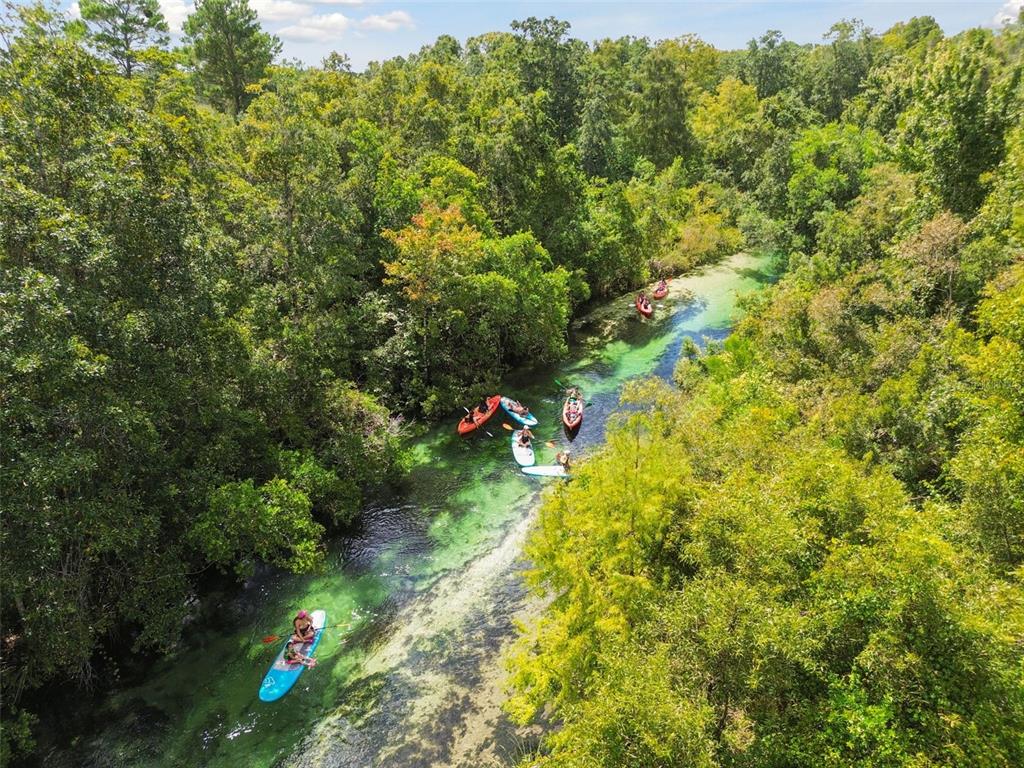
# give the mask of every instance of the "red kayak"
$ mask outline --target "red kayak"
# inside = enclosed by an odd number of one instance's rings
[[[645,297],[642,301],[640,294],[635,299],[635,305],[638,312],[643,316],[648,318],[652,316],[653,312],[653,307],[649,301],[647,301]]]
[[[578,396],[578,393],[571,393],[565,400],[562,412],[562,417],[563,423],[568,430],[572,431],[579,427],[583,420],[584,408],[584,404],[582,398]]]
[[[668,293],[668,289],[667,282],[663,280],[658,285],[654,290],[652,295],[655,300],[660,300],[664,298]]]
[[[501,395],[494,395],[486,400],[488,408],[486,412],[476,408],[462,419],[457,426],[458,434],[465,435],[475,430],[487,422],[494,414],[500,405]]]

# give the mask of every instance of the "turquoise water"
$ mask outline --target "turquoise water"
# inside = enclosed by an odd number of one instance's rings
[[[502,651],[515,635],[514,621],[531,612],[519,579],[521,550],[541,488],[552,480],[523,477],[513,461],[500,410],[483,431],[462,440],[454,432],[457,415],[410,446],[417,461],[399,490],[367,508],[354,532],[331,547],[324,572],[303,578],[266,570],[222,602],[215,621],[189,631],[188,645],[148,670],[143,684],[118,688],[96,710],[92,728],[48,754],[46,765],[133,766],[409,766],[498,764],[514,760],[536,735],[513,728],[502,715]],[[556,451],[571,444],[559,421],[563,390],[554,381],[581,385],[588,401],[584,422],[571,447],[577,457],[603,440],[605,426],[626,380],[645,375],[669,376],[685,337],[722,339],[728,333],[739,294],[753,291],[770,280],[769,259],[742,254],[670,282],[671,291],[650,320],[639,319],[629,296],[609,302],[578,322],[573,332],[573,356],[559,367],[517,372],[502,389],[526,403],[539,418],[537,464],[551,463]],[[280,647],[259,642],[265,634],[285,632],[297,607],[326,609],[329,622],[351,625],[329,629],[318,650],[319,665],[302,676],[289,696],[272,705],[258,701],[259,682]]]

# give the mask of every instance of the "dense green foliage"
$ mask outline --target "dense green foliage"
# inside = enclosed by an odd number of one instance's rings
[[[553,744],[557,762],[647,765],[749,759],[801,763],[800,754],[929,755],[944,738],[970,762],[980,754],[1020,758],[1004,734],[1019,724],[1019,693],[1011,676],[1021,545],[1020,274],[1005,267],[1017,257],[1022,219],[1021,30],[974,31],[946,40],[931,19],[916,19],[879,36],[855,22],[837,23],[822,46],[797,46],[770,32],[743,51],[721,52],[698,39],[577,41],[559,20],[529,19],[461,43],[445,35],[417,53],[352,72],[341,54],[314,68],[273,64],[280,43],[262,30],[248,0],[202,0],[186,23],[185,47],[167,52],[153,3],[95,0],[74,24],[38,6],[22,8],[0,31],[0,378],[3,460],[0,595],[4,724],[0,753],[30,743],[31,715],[18,709],[20,692],[57,680],[91,681],[105,643],[136,651],[172,647],[205,574],[246,574],[262,561],[302,572],[319,566],[324,532],[356,515],[366,490],[398,467],[401,415],[439,417],[490,390],[512,366],[561,356],[570,315],[591,298],[613,295],[749,245],[788,253],[792,273],[728,348],[680,368],[684,393],[657,392],[652,413],[618,435],[568,496],[556,498],[533,555],[560,592],[536,659],[524,662],[522,712],[554,698],[568,725]],[[948,653],[929,642],[948,632]]]
[[[92,41],[98,51],[110,57],[120,68],[125,77],[131,77],[139,66],[139,50],[150,44],[167,44],[169,28],[160,10],[157,0],[84,0],[80,5],[82,18],[93,27]]]
[[[729,341],[686,356],[677,367],[674,387],[655,381],[633,385],[624,398],[633,407],[571,483],[548,496],[527,552],[536,566],[531,579],[554,599],[513,660],[517,692],[509,709],[523,720],[547,705],[563,725],[526,764],[541,766],[1011,766],[1024,764],[1024,400],[1024,28],[1017,24],[997,33],[975,30],[944,40],[932,23],[916,19],[879,37],[839,25],[827,47],[802,52],[772,35],[752,44],[739,71],[751,85],[727,79],[703,99],[693,129],[714,163],[734,175],[743,155],[723,148],[745,133],[777,142],[779,126],[757,126],[786,99],[803,103],[785,110],[812,124],[791,126],[781,158],[768,148],[738,180],[763,202],[756,230],[789,257],[780,284],[747,302],[748,314]],[[711,133],[700,121],[718,110],[729,129]],[[760,163],[772,163],[781,180],[757,172]]]

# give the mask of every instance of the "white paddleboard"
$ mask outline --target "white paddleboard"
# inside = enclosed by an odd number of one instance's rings
[[[568,477],[568,472],[560,465],[542,465],[538,466],[524,466],[521,471],[525,474],[533,476]]]
[[[519,443],[519,438],[521,434],[521,430],[512,433],[511,443],[513,455],[517,463],[523,467],[531,467],[535,462],[535,455],[532,445],[524,446]]]

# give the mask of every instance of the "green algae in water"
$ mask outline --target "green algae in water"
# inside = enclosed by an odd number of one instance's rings
[[[78,739],[75,748],[49,757],[48,765],[161,766],[271,766],[316,761],[316,755],[330,750],[332,765],[366,765],[387,754],[407,754],[398,747],[408,739],[445,739],[444,720],[434,721],[458,691],[474,684],[470,673],[437,668],[438,658],[465,664],[465,653],[455,653],[470,616],[492,612],[492,580],[513,568],[543,481],[524,477],[513,464],[501,410],[486,426],[494,438],[478,432],[463,440],[455,435],[456,416],[411,444],[412,465],[398,505],[369,508],[352,539],[336,543],[324,572],[313,576],[268,575],[258,579],[223,608],[236,630],[191,629],[186,649],[152,667],[146,683],[109,696],[100,715],[106,726],[97,734]],[[722,338],[735,314],[737,297],[770,281],[767,258],[741,254],[672,282],[669,300],[659,302],[653,320],[640,320],[628,296],[610,302],[590,325],[612,329],[616,338],[574,338],[579,357],[555,368],[525,370],[509,378],[505,388],[528,404],[541,421],[537,437],[565,444],[560,428],[561,388],[553,380],[580,384],[590,403],[576,446],[599,440],[624,382],[638,376],[670,373],[684,336]],[[264,704],[257,699],[259,684],[280,645],[259,643],[264,634],[287,632],[296,608],[325,608],[330,624],[353,620],[351,630],[329,629],[318,651],[319,666],[303,674],[293,691],[278,703]],[[549,463],[554,451],[538,444],[538,463]],[[473,632],[495,631],[503,625],[492,618]],[[303,739],[305,752],[298,760],[292,752]],[[352,750],[351,757],[335,758],[339,751]]]

